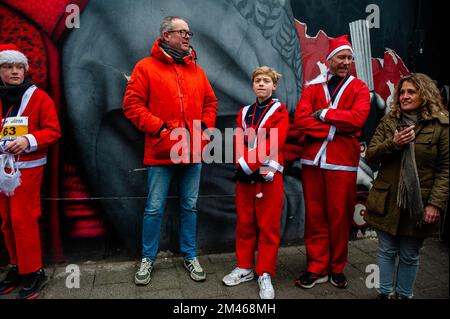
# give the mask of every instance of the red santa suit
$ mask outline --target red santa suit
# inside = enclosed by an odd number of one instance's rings
[[[295,117],[295,126],[306,135],[302,159],[302,179],[306,210],[305,217],[305,233],[304,237],[307,255],[307,271],[325,276],[330,271],[336,273],[343,273],[347,258],[348,246],[348,238],[356,193],[356,178],[360,152],[359,138],[361,130],[369,114],[370,102],[369,90],[363,82],[352,76],[345,77],[336,89],[333,103],[328,88],[328,80],[331,76],[328,71],[309,83],[308,82],[297,107]],[[316,111],[320,111],[320,120],[312,115]]]
[[[43,175],[43,168],[47,160],[46,154],[49,147],[59,139],[61,135],[59,123],[54,103],[46,93],[33,85],[26,90],[23,96],[19,111],[15,116],[28,117],[28,134],[24,135],[28,140],[30,145],[28,150],[16,157],[16,165],[21,171],[21,184],[15,189],[14,194],[9,197],[0,192],[0,210],[2,221],[2,229],[10,258],[10,263],[18,266],[19,274],[26,274],[34,272],[42,268],[42,261],[41,244],[38,220],[41,214],[40,201],[40,188]],[[5,107],[0,100],[0,112]]]
[[[238,125],[235,144],[237,164],[249,177],[259,173],[259,179],[246,182],[236,181],[236,205],[237,211],[236,246],[237,266],[241,268],[253,268],[255,264],[255,251],[258,250],[258,254],[255,271],[259,276],[266,272],[275,277],[277,255],[280,239],[280,224],[284,197],[282,172],[284,168],[281,150],[286,140],[289,123],[288,114],[285,106],[276,99],[272,99],[262,113],[258,122],[248,126],[246,120],[256,108],[256,104],[246,106],[240,110],[237,120]],[[251,134],[252,129],[252,125],[256,135]]]

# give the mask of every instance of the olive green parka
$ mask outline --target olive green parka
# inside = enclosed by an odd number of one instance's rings
[[[397,192],[399,180],[402,147],[396,147],[393,141],[394,133],[398,126],[399,120],[389,113],[381,121],[371,141],[366,154],[367,163],[381,165],[368,196],[367,203],[367,209],[364,218],[368,224],[377,229],[394,235],[420,237],[432,236],[439,233],[439,225],[442,221],[447,208],[447,203],[449,195],[449,120],[448,115],[442,112],[427,120],[421,120],[414,129],[416,133],[415,146],[415,156],[424,207],[431,204],[441,209],[440,222],[425,225],[420,229],[414,229],[405,213],[403,213],[397,203]]]

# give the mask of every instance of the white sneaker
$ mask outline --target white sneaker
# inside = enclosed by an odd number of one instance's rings
[[[224,277],[222,281],[227,286],[235,286],[239,284],[253,279],[254,277],[254,273],[252,269],[247,269],[236,267],[232,272]]]
[[[275,295],[274,289],[271,282],[271,278],[269,274],[268,273],[264,273],[261,277],[260,275],[258,279],[258,284],[260,288],[260,292],[259,293],[261,299],[274,299]]]
[[[135,273],[135,278],[134,276],[135,284],[138,285],[146,285],[150,282],[151,278],[151,272],[153,268],[153,263],[149,260],[147,258],[143,258],[141,262],[139,270]]]

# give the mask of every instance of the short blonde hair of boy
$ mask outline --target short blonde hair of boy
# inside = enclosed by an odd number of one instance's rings
[[[282,77],[282,75],[273,68],[266,66],[262,66],[255,69],[252,74],[252,83],[253,83],[255,78],[260,75],[265,75],[269,76],[272,80],[274,84],[277,84],[278,82]]]

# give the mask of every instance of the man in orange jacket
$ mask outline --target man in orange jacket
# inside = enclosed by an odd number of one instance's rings
[[[196,136],[203,137],[202,131],[214,127],[217,110],[217,100],[210,84],[202,68],[196,64],[196,53],[190,45],[190,41],[193,35],[186,21],[182,17],[170,16],[163,19],[160,29],[160,38],[156,40],[149,56],[138,62],[134,69],[126,90],[123,105],[124,114],[137,127],[145,133],[145,142],[144,165],[148,166],[148,196],[144,213],[142,241],[142,261],[139,269],[135,275],[135,284],[144,285],[149,283],[159,246],[160,228],[170,184],[173,176],[177,175],[180,204],[180,249],[184,256],[184,266],[194,281],[204,281],[207,275],[197,260],[196,237],[197,212],[196,208],[202,164],[195,160],[200,150],[194,147],[202,142],[192,140]],[[176,137],[181,131],[181,140]],[[173,149],[181,150],[181,153]]]
[[[302,288],[312,288],[315,284],[326,282],[331,274],[330,283],[339,288],[345,288],[348,283],[343,272],[347,259],[349,232],[356,194],[356,183],[357,171],[360,155],[359,136],[370,110],[369,90],[363,82],[349,74],[353,58],[353,49],[346,35],[331,40],[327,58],[328,70],[307,84],[296,109],[295,126],[306,135],[302,159],[302,179],[306,210],[305,215],[305,233],[304,237],[307,256],[307,269],[295,283]]]

